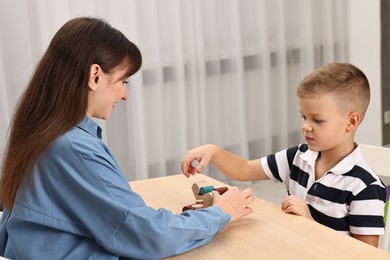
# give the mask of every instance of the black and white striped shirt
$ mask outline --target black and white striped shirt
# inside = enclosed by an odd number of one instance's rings
[[[288,193],[304,199],[307,203],[313,218],[318,222],[331,228],[346,234],[375,235],[384,235],[384,208],[386,197],[386,190],[384,185],[365,160],[359,147],[346,157],[319,179],[315,181],[315,162],[318,156],[318,152],[314,152],[308,149],[307,143],[301,145],[287,149],[265,157],[261,158],[261,164],[265,172],[270,179],[277,180],[284,183],[287,189]]]

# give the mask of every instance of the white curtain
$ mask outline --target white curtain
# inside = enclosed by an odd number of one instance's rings
[[[35,65],[42,55],[55,32],[69,19],[78,16],[94,16],[104,18],[139,46],[143,54],[143,68],[130,80],[129,101],[120,103],[107,122],[98,121],[104,131],[104,139],[114,153],[128,180],[142,179],[180,173],[180,162],[186,151],[195,146],[207,143],[213,143],[246,158],[257,158],[302,142],[300,131],[300,118],[295,90],[301,79],[315,68],[329,62],[347,61],[347,0],[152,0],[0,0],[0,145],[4,148],[9,122],[18,99],[28,81]],[[215,168],[211,167],[206,172],[217,179],[224,178]]]

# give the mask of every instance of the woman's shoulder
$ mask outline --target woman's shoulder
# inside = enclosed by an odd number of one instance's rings
[[[96,154],[103,153],[107,155],[108,149],[101,140],[101,139],[87,131],[82,128],[75,126],[65,133],[56,139],[49,148],[48,155],[53,155],[55,156],[59,154],[64,157],[69,156],[73,157],[79,155],[83,157],[88,156],[92,154]]]

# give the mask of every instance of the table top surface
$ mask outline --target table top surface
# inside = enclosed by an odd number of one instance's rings
[[[390,259],[390,255],[384,251],[342,234],[306,218],[300,216],[283,213],[280,207],[257,197],[251,205],[253,213],[239,220],[229,224],[213,238],[210,243],[189,252],[170,258],[171,259],[302,259]],[[176,214],[180,214],[183,206],[196,202],[191,188],[194,183],[201,182],[201,186],[210,185],[217,187],[229,186],[223,183],[202,174],[187,178],[183,174],[129,182],[132,189],[141,195],[147,205],[156,209],[163,208],[170,210]]]

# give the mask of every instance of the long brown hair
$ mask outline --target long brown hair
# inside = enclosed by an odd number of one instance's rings
[[[125,62],[129,63],[128,77],[132,75],[141,67],[142,59],[139,49],[120,32],[101,19],[85,17],[79,17],[71,20],[64,24],[54,36],[47,50],[38,64],[32,77],[16,108],[10,127],[9,136],[3,159],[1,171],[0,189],[1,201],[4,207],[11,210],[15,199],[16,193],[24,177],[29,174],[38,156],[48,148],[53,141],[73,127],[85,116],[88,105],[88,78],[91,64],[98,64],[105,73],[111,73],[117,67]]]

